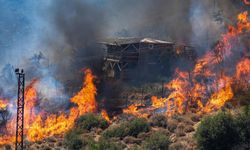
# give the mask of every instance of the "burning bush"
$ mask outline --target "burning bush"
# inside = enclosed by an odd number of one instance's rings
[[[237,142],[238,138],[238,134],[236,129],[236,125],[234,120],[230,114],[222,112],[221,112],[217,114],[216,115],[207,117],[202,120],[200,125],[199,126],[195,135],[196,140],[197,138],[198,147],[201,149],[207,149],[205,150],[214,149],[218,149],[216,150],[223,149],[231,149]]]
[[[107,128],[109,124],[108,123],[106,120],[101,117],[96,115],[92,113],[87,113],[89,114],[86,114],[80,117],[79,118],[77,121],[76,127],[81,130],[89,130],[96,127],[99,128],[103,129]]]
[[[143,149],[150,150],[159,150],[157,149],[163,150],[167,150],[170,143],[169,137],[168,137],[165,135],[159,132],[156,132],[154,133],[142,143],[142,145]]]
[[[125,122],[119,125],[120,126],[113,127],[109,129],[106,130],[103,134],[103,135],[105,138],[118,137],[122,138],[126,136],[137,136],[139,133],[144,132],[148,132],[150,129],[150,127],[146,120],[141,118],[137,118],[129,122]]]

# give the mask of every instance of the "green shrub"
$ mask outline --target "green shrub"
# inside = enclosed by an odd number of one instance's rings
[[[122,150],[122,147],[121,146],[117,144],[107,140],[102,139],[98,142],[96,142],[93,140],[88,142],[88,146],[87,146],[88,148],[86,149],[91,150]]]
[[[239,115],[236,120],[237,125],[237,129],[240,137],[240,142],[239,144],[246,147],[246,149],[250,149],[250,106],[247,106],[242,114]]]
[[[249,116],[250,116],[250,105],[246,105],[248,106],[245,106],[243,113],[244,115]]]
[[[169,138],[165,135],[159,132],[156,132],[154,133],[142,143],[142,145],[143,149],[150,150],[167,150],[169,146],[170,142]]]
[[[137,136],[139,133],[144,132],[148,132],[150,128],[150,127],[146,120],[141,118],[137,118],[135,119],[128,124],[128,128],[129,128],[128,134],[131,136]]]
[[[90,130],[92,128],[98,127],[104,129],[108,127],[108,122],[100,116],[98,116],[92,113],[89,113],[84,115],[80,117],[79,117],[78,121],[77,119],[76,127],[81,130]]]
[[[64,142],[69,149],[70,150],[76,150],[81,149],[84,145],[83,139],[82,141],[79,134],[76,130],[71,130],[67,132],[64,137]]]
[[[128,135],[128,127],[125,126],[125,123],[117,126],[111,127],[104,131],[103,133],[103,137],[107,138],[116,137],[120,137],[120,138],[124,137]]]
[[[152,126],[161,127],[162,127],[166,128],[167,126],[167,119],[165,115],[164,115],[156,114],[158,115],[154,115],[151,119],[150,122]]]
[[[103,135],[105,138],[118,137],[122,138],[126,136],[137,136],[139,133],[144,132],[148,132],[150,128],[150,127],[146,120],[145,119],[137,118],[129,122],[125,122],[117,126],[110,128],[105,131],[104,131]]]
[[[235,122],[231,115],[227,113],[222,113],[222,112],[212,116],[210,116],[203,119],[196,132],[195,137],[197,140],[198,146],[200,149],[209,150],[228,150],[230,149],[237,143],[238,135],[236,128]]]

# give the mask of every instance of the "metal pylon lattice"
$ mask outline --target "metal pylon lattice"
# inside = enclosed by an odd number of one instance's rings
[[[25,75],[22,69],[20,73],[18,68],[15,71],[18,78],[18,90],[17,107],[17,112],[16,129],[16,142],[15,149],[18,150],[23,150],[23,138],[24,120],[24,101],[25,83]]]

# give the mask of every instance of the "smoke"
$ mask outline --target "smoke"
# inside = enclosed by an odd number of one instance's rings
[[[105,12],[99,3],[99,1],[83,0],[80,1],[76,0],[72,1],[64,0],[56,0],[52,1],[46,10],[46,14],[41,17],[46,20],[51,30],[51,31],[48,35],[43,37],[43,41],[47,47],[49,51],[48,55],[50,60],[50,64],[55,65],[55,73],[58,79],[59,79],[65,84],[70,82],[69,86],[73,88],[81,86],[82,76],[80,69],[87,67],[95,68],[96,65],[102,65],[97,61],[100,61],[102,57],[102,51],[97,43],[100,38],[104,36],[104,32],[106,28],[105,16]]]
[[[190,20],[192,28],[192,35],[191,37],[192,43],[198,43],[200,47],[204,49],[208,49],[212,44],[214,42],[218,39],[214,38],[211,37],[218,37],[221,31],[221,27],[224,27],[224,23],[221,17],[220,19],[218,15],[218,20],[216,23],[215,18],[214,18],[210,15],[213,13],[218,13],[213,11],[214,10],[213,5],[209,5],[203,1],[198,1],[192,0],[192,2],[190,12]],[[211,10],[211,8],[213,8],[212,11]]]
[[[234,21],[229,17],[233,16],[242,9],[247,9],[242,3],[235,0],[222,0],[215,3],[209,0],[200,1],[190,0],[181,1],[175,0],[108,0],[50,0],[46,1],[40,0],[35,1],[29,0],[24,1],[18,0],[0,0],[0,64],[2,69],[6,64],[10,64],[14,66],[9,68],[20,67],[24,68],[27,74],[28,80],[39,77],[44,85],[39,86],[39,91],[46,91],[42,95],[54,95],[45,90],[49,88],[55,89],[56,87],[60,89],[58,100],[62,98],[67,99],[68,95],[73,93],[61,94],[67,91],[75,91],[81,86],[82,76],[81,69],[85,67],[89,67],[93,68],[95,73],[100,73],[103,51],[96,42],[105,37],[116,36],[151,37],[159,39],[188,43],[199,46],[198,52],[212,46],[214,42],[218,39],[221,32],[225,29],[225,25]],[[1,82],[1,88],[5,89],[10,83]],[[4,78],[14,78],[9,75]]]
[[[109,2],[110,14],[112,16],[110,20],[111,32],[115,32],[117,36],[122,36],[147,37],[151,37],[160,39],[171,40],[188,41],[188,35],[191,31],[189,22],[188,15],[190,0],[179,2],[181,1],[167,0],[157,0],[153,1],[149,0],[140,0],[136,1],[130,0],[125,1],[119,0],[113,0]]]

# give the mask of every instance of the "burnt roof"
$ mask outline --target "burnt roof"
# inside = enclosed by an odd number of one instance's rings
[[[159,44],[174,44],[173,42],[169,42],[161,40],[154,39],[150,38],[142,38],[126,37],[121,37],[117,38],[110,38],[102,40],[101,44],[110,45],[124,45],[129,44],[140,43],[144,43]]]

